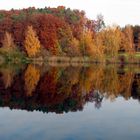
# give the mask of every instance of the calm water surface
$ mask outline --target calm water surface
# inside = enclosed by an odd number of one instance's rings
[[[102,66],[104,65],[96,65],[83,67],[79,66],[63,67],[58,66],[53,67],[49,66],[31,64],[27,66],[21,66],[10,64],[8,64],[0,67],[0,140],[113,140],[140,140],[140,66],[126,66],[124,67],[116,65]]]

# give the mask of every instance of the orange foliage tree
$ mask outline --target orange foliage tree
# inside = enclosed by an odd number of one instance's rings
[[[25,40],[25,48],[27,53],[29,57],[35,57],[40,51],[40,50],[41,44],[40,46],[40,41],[39,41],[35,31],[34,31],[32,26],[28,26],[27,29]]]

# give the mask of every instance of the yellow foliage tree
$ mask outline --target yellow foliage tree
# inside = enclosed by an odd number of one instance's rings
[[[72,38],[71,43],[70,45],[72,46],[68,47],[67,46],[67,51],[70,56],[80,56],[81,55],[80,52],[80,46],[79,48],[80,44],[79,46],[79,40],[75,39],[77,38]]]
[[[7,32],[5,32],[4,38],[2,42],[2,48],[1,46],[0,51],[4,56],[4,57],[9,58],[7,59],[14,61],[12,62],[16,62],[20,59],[17,58],[20,56],[22,56],[22,55],[17,47],[14,42],[14,40],[11,33]]]
[[[119,48],[120,50],[121,40],[121,31],[119,27],[117,26],[112,26],[114,27],[109,27],[104,30],[104,42],[106,55],[109,55],[113,57],[116,57],[118,53]]]
[[[83,34],[83,35],[80,42],[81,43],[80,45],[82,54],[88,56],[89,56],[95,59],[99,59],[98,60],[102,58],[104,53],[104,49],[102,45],[97,45],[96,40],[97,39],[93,39],[93,35],[91,31],[85,31]]]
[[[122,43],[124,50],[130,54],[131,55],[133,55],[135,51],[134,48],[134,43],[133,30],[131,26],[127,25],[124,29],[122,39]]]
[[[98,55],[98,59],[102,61],[104,60],[105,56],[104,55],[105,51],[104,40],[103,41],[104,37],[104,33],[101,31],[102,32],[98,32],[95,36],[95,41],[96,51],[96,55]]]
[[[93,47],[94,43],[93,45],[92,33],[89,31],[85,31],[82,36],[80,42],[80,47],[82,54],[82,55],[86,56],[84,55],[88,56],[91,56],[93,51],[94,45]]]
[[[34,31],[32,26],[29,26],[28,25],[26,34],[25,39],[25,48],[29,57],[35,57],[40,51],[41,46],[40,45],[40,41],[39,41],[35,31]]]
[[[4,37],[3,44],[3,48],[5,51],[10,53],[15,47],[14,41],[11,34],[8,32],[6,32]]]

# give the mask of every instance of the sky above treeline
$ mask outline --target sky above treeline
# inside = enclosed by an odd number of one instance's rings
[[[118,24],[121,26],[123,26],[127,24],[138,25],[140,25],[140,0],[0,0],[0,9],[4,9],[9,10],[13,8],[15,9],[19,9],[31,7],[42,8],[47,7],[51,7],[64,6],[68,8],[75,9],[85,10],[87,17],[91,19],[95,19],[97,15],[97,14],[101,14],[104,16],[105,22],[107,25]]]

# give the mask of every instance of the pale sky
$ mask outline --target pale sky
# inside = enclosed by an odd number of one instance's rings
[[[90,19],[95,19],[96,15],[101,13],[104,17],[106,24],[110,24],[108,25],[114,24],[118,24],[122,26],[123,26],[126,24],[134,24],[132,25],[139,24],[140,26],[140,0],[0,0],[0,9],[8,9],[8,10],[12,8],[17,9],[25,8],[34,6],[35,7],[44,8],[45,6],[48,7],[48,6],[52,7],[56,7],[61,5],[72,8],[73,9],[77,9],[84,10],[86,13],[87,17],[92,18]]]

